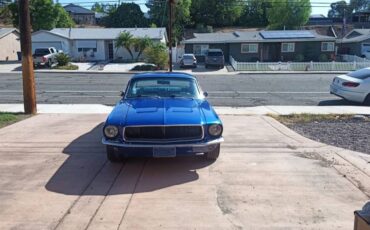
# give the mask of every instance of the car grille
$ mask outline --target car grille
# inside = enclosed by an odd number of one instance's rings
[[[132,126],[128,127],[125,127],[124,132],[124,137],[125,141],[131,142],[150,141],[158,142],[175,141],[182,141],[199,140],[203,139],[204,132],[202,126]]]

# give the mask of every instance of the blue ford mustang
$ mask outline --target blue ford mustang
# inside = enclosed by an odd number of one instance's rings
[[[122,98],[116,105],[106,120],[103,130],[104,135],[102,143],[106,145],[107,156],[110,161],[115,162],[127,157],[169,157],[195,155],[202,153],[210,160],[217,160],[220,150],[220,144],[223,140],[222,136],[223,128],[222,123],[217,114],[205,98],[207,94],[201,90],[195,77],[189,74],[181,73],[147,73],[145,74],[138,74],[132,77],[127,86],[126,91],[122,93]]]

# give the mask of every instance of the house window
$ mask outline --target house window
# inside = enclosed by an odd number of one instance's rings
[[[200,55],[205,56],[207,51],[208,51],[209,47],[209,45],[193,45],[193,52],[195,55],[202,56]]]
[[[285,53],[288,52],[294,52],[295,50],[295,43],[282,43],[281,50],[281,52]]]
[[[258,53],[258,44],[241,44],[241,53]]]
[[[327,51],[331,52],[329,51],[334,51],[335,47],[334,42],[322,42],[321,51]]]

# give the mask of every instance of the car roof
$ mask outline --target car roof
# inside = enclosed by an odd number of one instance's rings
[[[132,77],[132,79],[147,78],[165,77],[178,78],[195,79],[195,76],[194,76],[190,74],[178,72],[153,72],[151,73],[143,73],[137,74]]]

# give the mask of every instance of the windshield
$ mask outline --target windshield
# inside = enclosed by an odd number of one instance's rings
[[[208,52],[208,56],[223,56],[222,52]]]
[[[195,80],[193,79],[172,78],[162,77],[156,78],[150,78],[134,79],[130,84],[125,98],[157,97],[178,97],[195,98],[199,98],[199,91]]]
[[[362,70],[355,71],[348,74],[348,76],[359,79],[363,79],[362,80],[370,77],[370,70],[368,69],[360,69]]]
[[[42,55],[49,54],[50,53],[49,49],[36,49],[35,52],[36,55]]]
[[[183,58],[187,60],[191,60],[195,57],[188,55],[184,56],[186,55],[184,55]]]

